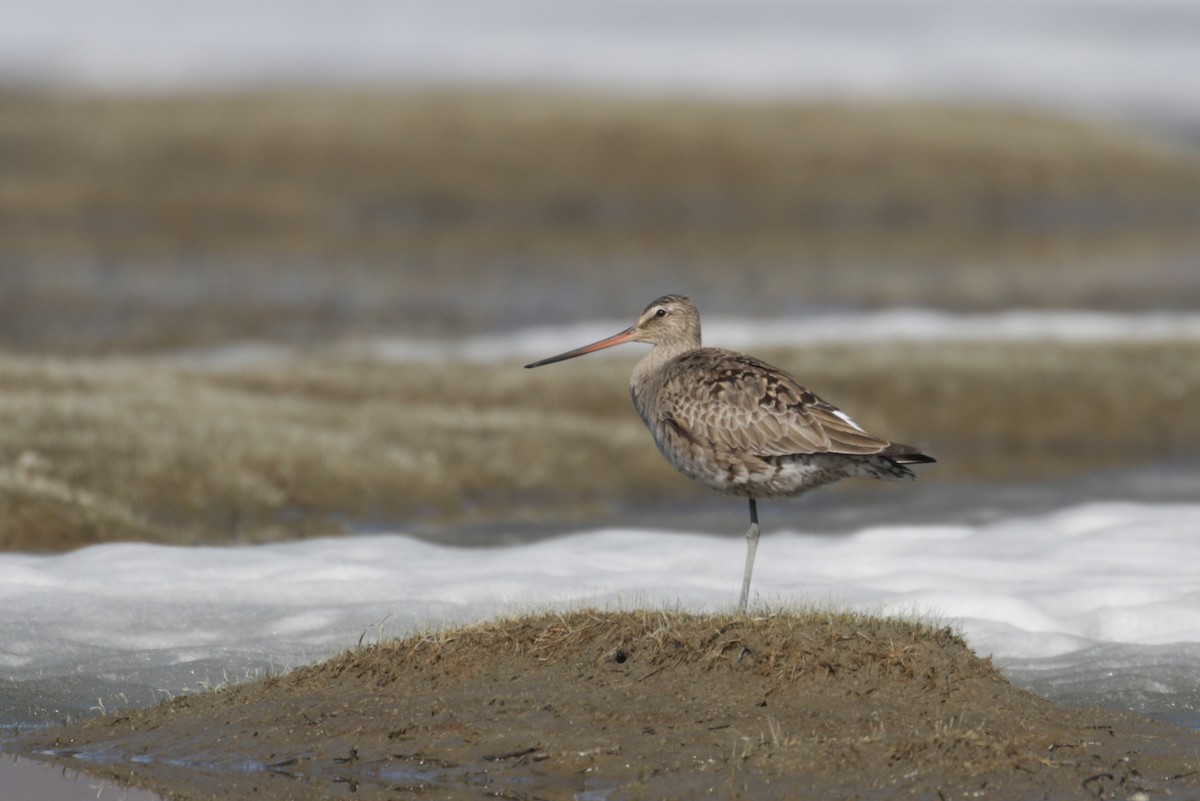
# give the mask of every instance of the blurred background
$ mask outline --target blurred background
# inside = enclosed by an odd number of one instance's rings
[[[624,516],[655,520],[688,508],[724,509],[663,466],[624,397],[630,354],[528,374],[518,370],[528,332],[547,354],[588,341],[577,322],[624,326],[654,296],[681,291],[753,346],[760,325],[915,309],[986,321],[1015,310],[1068,321],[1102,312],[1103,336],[899,340],[764,344],[765,354],[881,434],[924,446],[943,460],[929,480],[944,507],[1075,493],[1180,496],[1191,492],[1200,423],[1190,401],[1200,380],[1193,320],[1200,294],[1200,6],[1185,0],[579,0],[162,2],[51,0],[9,8],[0,36],[0,544],[12,548],[60,548],[109,539],[242,541],[403,526],[448,539]],[[460,345],[498,342],[485,358],[465,358]],[[1125,337],[1166,321],[1168,333],[1149,340]]]

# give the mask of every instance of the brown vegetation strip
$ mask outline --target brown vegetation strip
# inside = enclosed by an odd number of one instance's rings
[[[442,248],[487,253],[549,248],[582,235],[636,249],[644,239],[708,233],[711,240],[786,237],[790,230],[945,228],[990,230],[1080,226],[1089,232],[1130,223],[1163,229],[1193,221],[1200,210],[1200,161],[1147,138],[1042,114],[933,105],[753,104],[498,92],[312,92],[160,96],[0,94],[0,148],[6,180],[0,201],[5,253],[103,252],[109,255],[285,252],[301,254],[420,252],[435,259]]]
[[[359,798],[557,797],[588,791],[614,799],[719,797],[764,799],[787,798],[1131,797],[1196,792],[1198,734],[1127,714],[1059,706],[1008,685],[988,661],[977,658],[948,628],[812,609],[755,616],[696,615],[664,611],[549,613],[424,634],[353,651],[283,676],[34,733],[18,743],[24,750],[90,757],[82,766],[164,792],[178,801],[296,798],[350,784]]]
[[[490,330],[539,313],[612,315],[666,291],[708,291],[729,314],[788,312],[788,304],[852,303],[962,306],[1186,303],[1200,292],[1176,265],[1195,247],[1200,210],[1200,161],[1195,154],[1119,129],[1014,110],[911,104],[752,104],[504,92],[304,92],[123,96],[0,92],[0,342],[12,347],[97,352],[259,338],[303,340],[383,330],[410,333]]]
[[[95,542],[129,539],[176,543],[261,541],[341,532],[360,525],[448,525],[483,521],[600,520],[615,506],[661,503],[703,494],[663,462],[626,398],[630,359],[580,361],[568,371],[524,371],[517,364],[396,364],[352,362],[321,356],[251,368],[197,369],[148,358],[54,359],[0,356],[0,548],[59,551]],[[974,478],[1021,480],[1192,454],[1200,443],[1200,421],[1190,406],[1200,392],[1200,344],[1181,342],[1138,345],[946,344],[810,348],[762,353],[871,429],[918,444],[940,459],[921,482]]]

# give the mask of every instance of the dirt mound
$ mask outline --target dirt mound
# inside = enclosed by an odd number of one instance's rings
[[[1125,798],[1200,786],[1200,734],[1117,712],[1062,707],[1009,685],[987,660],[980,660],[951,630],[914,623],[823,611],[742,616],[698,616],[678,612],[575,612],[503,620],[356,649],[328,661],[278,677],[27,735],[18,745],[24,750],[87,757],[85,768],[157,790],[174,799],[361,798],[559,798],[581,793],[590,798],[893,798],[910,795],[925,798]]]

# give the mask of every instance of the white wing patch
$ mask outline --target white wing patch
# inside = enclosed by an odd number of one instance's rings
[[[867,433],[863,428],[843,412],[837,409],[830,409],[832,414],[846,423],[856,430],[865,434]]]

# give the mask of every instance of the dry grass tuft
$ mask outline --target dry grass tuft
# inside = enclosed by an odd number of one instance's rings
[[[759,615],[731,614],[703,615],[667,610],[601,611],[592,609],[503,618],[474,625],[415,635],[393,642],[357,648],[331,660],[290,674],[294,684],[335,680],[344,674],[361,678],[369,675],[382,687],[411,672],[432,668],[457,675],[482,668],[481,654],[518,656],[538,666],[568,660],[592,660],[598,663],[632,664],[649,671],[678,668],[748,672],[766,679],[794,681],[838,677],[853,672],[880,680],[896,677],[912,678],[911,665],[929,663],[932,653],[958,652],[962,661],[978,662],[961,639],[949,629],[921,622],[877,617],[855,612],[813,608],[770,612]]]
[[[1196,795],[1195,734],[1108,710],[1061,707],[1012,687],[947,629],[853,614],[803,609],[755,616],[695,615],[672,611],[607,612],[588,610],[517,617],[356,649],[331,660],[273,678],[23,736],[17,747],[36,753],[128,755],[142,780],[162,794],[180,798],[286,799],[322,795],[348,784],[360,799],[383,801],[406,795],[559,797],[565,788],[626,798],[966,798],[984,788],[997,798],[1084,797],[1091,786],[1145,796]],[[247,775],[246,763],[268,766]],[[203,771],[171,767],[203,763]]]

